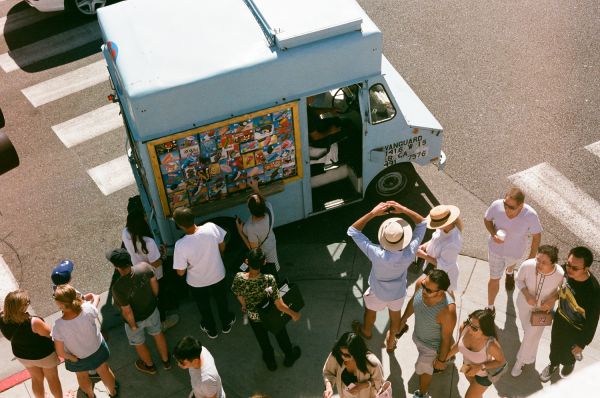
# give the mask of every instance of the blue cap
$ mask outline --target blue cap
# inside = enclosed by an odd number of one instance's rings
[[[69,283],[74,266],[74,263],[70,260],[66,259],[61,261],[53,270],[51,276],[52,282],[56,285],[61,285]]]

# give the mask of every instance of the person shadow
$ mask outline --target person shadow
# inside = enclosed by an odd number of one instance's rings
[[[392,387],[393,398],[406,398],[407,396],[406,392],[404,388],[404,381],[402,377],[402,370],[398,361],[394,354],[387,354],[389,359],[389,364],[390,374],[387,380],[391,381]]]
[[[458,387],[459,378],[460,376],[455,363],[450,362],[445,370],[439,373],[434,373],[428,392],[431,397],[437,397],[446,396],[452,398],[460,398],[461,396]],[[409,393],[412,395],[413,392],[419,389],[419,375],[413,372],[413,373],[407,384]]]
[[[514,300],[519,293],[517,290],[507,291],[506,317],[506,321],[503,329],[498,328],[498,338],[507,362],[508,369],[499,381],[495,385],[498,395],[504,397],[519,397],[528,396],[537,391],[542,389],[542,384],[539,379],[539,374],[535,369],[535,365],[524,365],[523,372],[518,378],[513,377],[510,373],[515,362],[517,353],[520,347],[521,342],[519,336],[518,314],[515,307]]]

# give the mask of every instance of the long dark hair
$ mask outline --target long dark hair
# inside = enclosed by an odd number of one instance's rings
[[[340,365],[344,362],[341,353],[341,348],[347,348],[349,353],[351,354],[355,361],[358,369],[364,373],[368,372],[367,364],[371,364],[366,356],[369,352],[363,339],[357,334],[353,332],[345,332],[338,340],[332,349],[332,354]]]
[[[153,238],[150,228],[144,217],[144,212],[137,210],[139,211],[134,211],[128,214],[126,222],[126,227],[128,231],[131,236],[134,248],[135,253],[139,253],[138,252],[137,240],[141,243],[141,249],[144,254],[148,254],[148,250],[146,246],[146,243],[143,238],[145,236],[151,238]]]
[[[492,310],[487,308],[478,310],[477,310],[469,314],[468,319],[476,319],[479,321],[479,325],[480,329],[485,336],[490,337],[494,337],[497,341],[497,336],[496,327],[494,321],[494,316]],[[465,321],[465,327],[467,322],[469,320]]]

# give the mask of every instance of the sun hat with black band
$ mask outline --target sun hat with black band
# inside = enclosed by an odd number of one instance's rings
[[[404,219],[396,217],[392,217],[385,220],[381,225],[378,232],[378,239],[380,244],[385,250],[392,251],[399,251],[405,248],[410,242],[412,238],[412,229],[409,223]]]
[[[449,225],[455,221],[460,215],[460,211],[458,207],[451,205],[438,205],[430,210],[428,215],[425,219],[428,229],[437,229],[442,228]]]

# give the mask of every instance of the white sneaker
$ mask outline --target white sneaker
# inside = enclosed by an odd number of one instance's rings
[[[176,325],[179,321],[179,316],[176,314],[172,314],[167,316],[165,320],[161,323],[163,332],[172,327]]]
[[[522,373],[522,369],[524,365],[524,364],[517,360],[514,365],[511,371],[511,375],[514,377],[517,377],[521,375]]]

